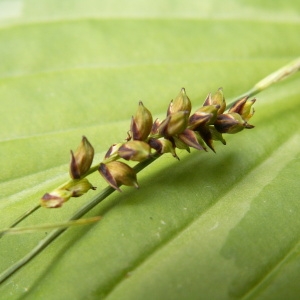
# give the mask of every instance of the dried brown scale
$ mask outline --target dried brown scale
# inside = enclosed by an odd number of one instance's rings
[[[128,136],[125,142],[114,144],[108,149],[102,162],[95,166],[91,167],[94,156],[94,149],[87,139],[83,137],[81,143],[75,153],[71,151],[70,174],[71,180],[64,185],[43,196],[40,204],[45,207],[59,207],[72,197],[79,197],[88,191],[96,188],[84,177],[97,170],[110,186],[119,191],[121,185],[138,186],[135,170],[120,159],[140,162],[152,156],[170,153],[177,159],[176,148],[190,151],[190,147],[207,151],[205,144],[214,152],[213,140],[226,144],[222,134],[228,133],[233,134],[245,129],[252,129],[253,125],[248,124],[248,120],[253,116],[254,112],[252,106],[255,101],[244,98],[235,103],[228,112],[225,112],[226,104],[222,88],[218,89],[216,93],[208,95],[202,106],[191,115],[192,104],[183,87],[175,99],[171,101],[167,109],[167,117],[161,121],[157,119],[153,122],[152,114],[140,100],[136,113],[131,120]],[[151,149],[157,153],[152,153]]]
[[[202,140],[200,136],[197,132],[194,131],[189,129],[185,129],[183,132],[178,135],[179,139],[183,142],[190,147],[192,147],[198,150],[206,150],[205,146],[204,148],[204,143],[200,141]]]

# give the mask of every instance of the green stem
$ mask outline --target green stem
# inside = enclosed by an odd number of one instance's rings
[[[10,228],[13,228],[29,216],[41,207],[41,205],[39,204],[34,207],[30,209],[26,212],[17,218],[8,228],[0,230],[0,238],[5,234],[4,231],[6,231]],[[89,171],[85,174],[84,178],[85,177],[98,170],[99,166],[99,164],[97,164],[89,169]],[[58,188],[62,187],[61,188],[65,186],[73,180],[74,179],[71,179],[58,187]]]
[[[26,255],[2,273],[0,275],[0,284],[6,280],[18,270],[25,265],[44,249],[53,241],[63,233],[67,228],[63,228],[57,229],[53,231],[46,237],[38,243],[38,245],[34,248]],[[86,204],[73,215],[68,221],[70,222],[76,220],[80,218],[105,199],[116,190],[109,186],[108,186],[97,195],[92,198],[91,201]],[[160,155],[155,153],[153,156],[142,162],[136,165],[134,168],[137,173],[144,169],[146,167],[157,159]]]
[[[250,90],[234,99],[230,104],[228,104],[226,108],[228,109],[234,105],[234,103],[246,97],[251,97],[268,88],[268,87],[289,77],[300,70],[300,57],[295,60],[291,62],[267,76],[254,85]]]
[[[0,233],[3,234],[13,234],[30,233],[35,232],[38,230],[44,230],[42,231],[60,228],[62,228],[85,225],[95,222],[99,221],[101,217],[92,217],[92,218],[73,220],[75,221],[70,221],[58,223],[46,224],[31,226],[20,227],[14,228],[6,228],[1,230]]]
[[[84,177],[85,177],[93,173],[99,169],[99,163],[96,165],[91,167],[85,175]]]
[[[14,227],[29,216],[30,215],[40,208],[41,207],[40,205],[36,205],[36,206],[30,209],[22,215],[17,218],[9,227],[9,228],[13,228]],[[4,234],[3,230],[2,229],[0,232],[0,239]]]
[[[243,94],[237,97],[229,104],[225,107],[228,109],[233,106],[236,102],[245,97],[251,97],[266,89],[271,85],[285,79],[300,70],[300,57],[295,60],[291,62],[264,78],[253,86],[250,90]],[[27,212],[16,220],[14,222],[9,228],[15,227],[19,223],[26,218],[40,207],[39,204],[32,209]],[[96,164],[96,165],[91,167],[84,177],[89,175],[98,170],[100,164]],[[64,186],[73,180],[69,180],[68,182],[67,182],[60,186],[62,187]],[[0,239],[2,235],[0,232]]]
[[[239,96],[231,103],[227,105],[227,109],[231,107],[235,102],[245,97],[249,97],[253,96],[258,93],[267,88],[271,85],[284,79],[290,76],[300,70],[300,58],[299,58],[285,66],[266,77],[260,81],[252,88],[247,92]],[[63,228],[57,229],[50,233],[48,236],[38,243],[38,245],[33,249],[25,256],[20,260],[3,272],[0,276],[0,284],[10,277],[12,275],[19,269],[25,265],[38,254],[44,249],[68,228]],[[97,195],[93,197],[91,201],[86,204],[72,216],[68,222],[76,220],[80,218],[88,212],[94,207],[108,197],[112,193],[116,190],[109,186]],[[142,170],[157,159],[161,155],[156,154],[148,159],[136,165],[134,168],[137,173]],[[20,217],[15,221],[11,227],[15,226],[23,220],[40,207],[41,206],[36,206]],[[85,175],[86,176],[94,172],[99,168],[99,164],[92,167]]]

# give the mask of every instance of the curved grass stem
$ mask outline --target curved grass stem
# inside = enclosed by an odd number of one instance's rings
[[[300,70],[300,57],[294,61],[288,64],[264,78],[256,84],[247,92],[235,98],[233,102],[226,106],[228,110],[235,102],[245,97],[250,97],[264,90],[273,84],[278,82],[290,76]],[[53,241],[63,233],[68,227],[62,227],[54,230],[26,255],[21,259],[3,272],[0,276],[0,284],[3,282],[31,260],[44,249]],[[70,218],[68,222],[71,222],[80,218],[105,199],[116,190],[109,186],[96,195]],[[153,156],[142,162],[137,164],[134,168],[137,174],[142,170],[157,159],[160,155],[156,153]],[[38,205],[33,208],[22,215],[10,226],[10,228],[14,227],[38,209],[41,205]],[[96,171],[99,165],[97,165],[90,168],[90,170],[84,175],[86,176]]]
[[[295,60],[289,63],[281,68],[270,74],[258,82],[249,90],[245,93],[237,97],[229,104],[228,104],[226,108],[228,109],[234,105],[234,103],[243,98],[247,97],[251,97],[266,89],[270,86],[287,78],[294,74],[300,70],[300,57]]]
[[[31,260],[45,248],[53,241],[63,233],[68,227],[63,227],[65,228],[60,228],[53,231],[46,237],[38,243],[38,245],[34,248],[26,255],[21,259],[7,269],[2,273],[0,275],[0,284],[6,280],[18,270],[25,265]],[[77,220],[83,216],[98,204],[108,197],[111,194],[116,190],[109,186],[108,186],[95,196],[87,203],[78,210],[68,221],[69,222]],[[134,168],[137,173],[139,172],[156,160],[160,155],[155,153],[153,156],[144,161],[137,164]]]
[[[5,230],[0,230],[0,239],[3,236],[8,229],[13,228],[25,219],[32,214],[41,207],[39,204],[30,209],[20,216]]]
[[[97,216],[99,217],[95,217],[83,219],[79,219],[71,221],[64,222],[58,223],[53,223],[38,225],[21,227],[17,227],[2,229],[0,232],[2,234],[11,234],[30,233],[35,232],[38,230],[43,230],[41,231],[47,230],[77,226],[86,225],[95,222],[99,221],[101,217]]]

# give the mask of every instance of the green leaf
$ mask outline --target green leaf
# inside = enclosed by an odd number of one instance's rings
[[[133,1],[125,5],[122,1],[62,1],[13,0],[0,2],[0,154],[0,203],[1,215],[0,228],[6,228],[19,216],[35,206],[42,195],[64,182],[68,177],[69,149],[75,150],[83,135],[87,136],[97,152],[95,162],[100,162],[109,146],[124,139],[140,99],[155,117],[164,117],[170,100],[184,87],[195,109],[201,106],[207,94],[222,86],[227,100],[245,92],[261,79],[299,55],[299,3],[295,1],[238,1]],[[262,299],[296,299],[299,294],[300,211],[298,178],[300,169],[299,94],[299,73],[292,77],[257,95],[256,114],[250,122],[257,127],[226,138],[228,145],[216,144],[217,153],[179,152],[180,163],[169,154],[161,157],[138,175],[140,190],[123,187],[123,193],[114,193],[84,217],[102,216],[102,220],[94,224],[70,229],[0,286],[0,299],[230,299],[239,297]],[[34,248],[49,232],[38,232],[30,234],[3,236],[0,241],[0,272],[4,271]],[[19,225],[26,226],[66,221],[98,192],[90,192],[85,196],[71,200],[60,209],[40,209]],[[88,178],[100,191],[107,185],[97,173]]]

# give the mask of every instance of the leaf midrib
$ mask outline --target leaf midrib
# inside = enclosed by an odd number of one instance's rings
[[[180,16],[159,17],[151,16],[153,17],[147,16],[99,16],[88,15],[83,17],[68,17],[50,18],[46,18],[42,19],[36,18],[21,19],[21,22],[4,23],[0,24],[0,30],[9,30],[15,28],[26,26],[38,26],[48,24],[76,23],[80,22],[95,21],[107,21],[111,22],[120,21],[154,21],[152,22],[161,21],[196,21],[194,22],[203,21],[212,21],[211,16],[201,17],[201,18],[193,16],[194,17]],[[249,22],[275,24],[285,24],[287,25],[300,24],[300,19],[295,15],[293,19],[290,14],[287,19],[285,16],[279,19],[278,15],[273,18],[267,14],[263,17],[259,17],[254,15],[252,18],[243,16],[237,17],[229,17],[214,16],[214,21],[233,22]]]
[[[129,64],[126,62],[122,63],[100,64],[95,63],[78,65],[70,68],[55,68],[42,71],[21,72],[14,74],[0,75],[0,86],[3,82],[17,80],[22,80],[33,77],[50,76],[58,74],[64,75],[69,73],[78,72],[108,70],[118,70],[131,69],[153,67],[184,66],[193,65],[193,66],[211,62],[215,63],[230,62],[230,63],[234,62],[238,63],[268,61],[272,62],[277,61],[288,61],[294,58],[289,56],[287,57],[281,56],[277,57],[265,56],[245,58],[246,57],[235,57],[237,56],[230,57],[228,56],[221,59],[212,57],[206,58],[201,58],[201,60],[186,60],[178,62],[179,61],[162,61],[136,62]]]

